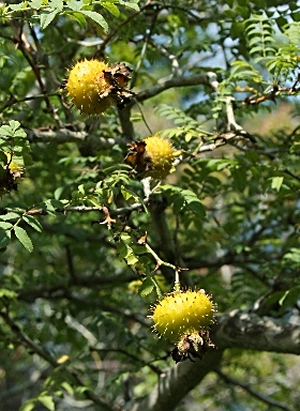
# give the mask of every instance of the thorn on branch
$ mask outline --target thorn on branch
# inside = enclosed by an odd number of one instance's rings
[[[290,87],[285,87],[278,85],[274,85],[271,89],[267,91],[263,94],[259,94],[258,91],[256,94],[246,97],[243,103],[247,105],[257,105],[266,101],[273,101],[276,105],[276,99],[275,101],[276,96],[285,95],[292,95],[298,93],[300,90],[298,86],[299,86],[300,80],[300,73],[298,73],[296,78],[292,86]],[[239,91],[249,91],[249,87],[244,89],[239,89]]]
[[[111,219],[110,213],[108,207],[104,206],[103,205],[102,210],[105,216],[105,220],[99,223],[100,224],[107,224],[108,228],[111,228],[112,224],[116,223],[117,220],[112,218]]]
[[[234,113],[233,108],[233,104],[234,99],[232,96],[228,96],[226,99],[226,104],[227,124],[227,130],[231,132],[232,128],[237,131],[240,131],[244,129],[236,122]]]
[[[140,239],[136,242],[140,245],[145,245],[147,242],[147,238],[148,234],[146,231],[145,233],[142,237],[141,235]]]

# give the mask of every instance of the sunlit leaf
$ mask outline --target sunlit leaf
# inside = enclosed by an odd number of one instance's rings
[[[24,247],[30,252],[34,251],[33,250],[33,245],[31,240],[26,231],[22,227],[16,226],[15,226],[13,230],[17,238]]]

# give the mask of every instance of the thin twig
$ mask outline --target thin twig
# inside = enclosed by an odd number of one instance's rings
[[[115,30],[111,31],[111,32],[103,41],[99,50],[99,53],[103,55],[105,48],[110,41],[117,35],[118,31],[128,24],[129,23],[135,18],[139,15],[143,13],[150,5],[151,7],[151,0],[148,0],[142,8],[131,15],[124,21],[117,26]]]
[[[97,348],[97,346],[90,347],[90,351],[95,351],[99,353],[112,353],[110,352],[118,353],[124,355],[138,363],[142,364],[143,366],[148,367],[158,375],[162,375],[162,370],[158,367],[154,365],[150,362],[145,361],[139,356],[133,354],[123,349],[119,348],[114,349],[112,348],[106,349],[101,348]]]
[[[67,285],[65,281],[59,282],[50,286],[46,285],[36,286],[29,287],[31,288],[27,290],[22,290],[18,295],[18,299],[23,300],[28,302],[32,302],[38,298],[53,298],[57,296],[61,297],[65,296],[66,289],[71,290],[69,289],[75,290],[78,288],[82,289],[85,288],[96,290],[99,288],[104,289],[104,288],[113,287],[118,285],[130,283],[131,281],[136,280],[136,275],[132,273],[125,275],[112,275],[106,277],[102,275],[77,276],[70,279]]]
[[[8,326],[9,326],[12,332],[16,335],[22,345],[23,344],[28,349],[36,354],[42,358],[54,368],[61,366],[54,357],[50,355],[48,351],[43,347],[34,342],[10,317],[6,311],[2,310],[0,313],[0,315]],[[62,372],[76,382],[77,385],[86,389],[83,392],[86,398],[92,401],[99,406],[104,410],[109,411],[117,411],[117,409],[110,404],[98,397],[94,392],[87,388],[85,383],[81,379],[77,373],[73,370],[71,371],[66,368],[68,367],[63,367]]]
[[[54,357],[53,358],[45,348],[38,345],[11,319],[7,312],[7,311],[2,311],[1,310],[0,315],[8,326],[9,326],[11,330],[18,338],[21,343],[29,348],[29,349],[37,354],[47,362],[54,367],[58,367],[58,364]]]
[[[153,133],[151,130],[149,125],[148,122],[147,122],[143,112],[140,105],[136,99],[134,97],[133,99],[135,102],[139,110],[143,121],[150,134],[152,135]]]
[[[233,127],[235,129],[233,130],[241,131],[244,129],[236,122],[234,113],[233,108],[232,102],[234,101],[234,98],[230,96],[229,95],[226,99],[226,105],[227,123],[227,129],[228,131],[232,130]]]
[[[149,38],[149,44],[150,44],[155,48],[163,55],[168,59],[170,60],[172,69],[172,77],[176,77],[182,74],[181,70],[180,69],[179,62],[177,56],[170,52],[167,48],[160,44],[159,44],[153,40],[154,39]]]
[[[230,384],[241,388],[257,399],[269,405],[269,406],[276,407],[282,410],[287,411],[293,411],[286,404],[276,401],[270,398],[270,397],[257,392],[247,384],[241,382],[229,376],[223,372],[219,369],[216,369],[215,372],[226,382]]]
[[[154,14],[152,20],[149,30],[147,30],[147,34],[144,37],[144,39],[142,49],[140,55],[139,61],[137,63],[133,73],[132,74],[132,78],[130,83],[130,87],[133,88],[135,84],[137,79],[137,75],[141,67],[146,56],[147,48],[152,35],[154,30],[158,15],[160,10],[156,9]]]

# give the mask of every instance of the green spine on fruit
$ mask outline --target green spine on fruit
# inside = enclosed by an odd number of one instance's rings
[[[175,291],[166,295],[163,299],[159,301],[153,309],[152,319],[154,323],[153,329],[160,335],[174,342],[178,341],[183,334],[192,334],[209,328],[209,327],[213,321],[214,311],[214,305],[209,297],[205,293],[203,290],[193,291],[189,289],[185,291]]]
[[[111,99],[107,96],[103,97],[102,95],[110,88],[110,84],[106,80],[104,71],[109,69],[108,65],[102,61],[99,61],[95,59],[89,60],[86,59],[76,63],[72,69],[70,70],[66,85],[67,90],[72,102],[83,114],[94,115],[102,113],[111,105]]]

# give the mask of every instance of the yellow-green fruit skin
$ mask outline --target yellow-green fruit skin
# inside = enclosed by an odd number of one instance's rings
[[[172,146],[169,141],[165,139],[158,135],[154,135],[146,138],[144,141],[146,144],[146,150],[149,157],[151,163],[151,167],[148,173],[151,176],[156,179],[162,179],[166,177],[170,172],[173,165],[174,157],[174,150]]]
[[[110,86],[106,81],[104,77],[104,71],[109,68],[106,63],[94,59],[90,60],[84,60],[76,63],[74,67],[70,70],[66,85],[69,95],[73,103],[83,114],[94,115],[102,113],[111,105],[111,101],[109,97],[100,97],[102,93],[106,91]]]
[[[154,329],[162,336],[172,341],[177,341],[184,334],[191,334],[193,333],[209,327],[213,320],[214,308],[213,304],[209,297],[202,291],[196,291],[189,290],[185,291],[176,291],[168,295],[155,306],[152,317],[154,324]]]

